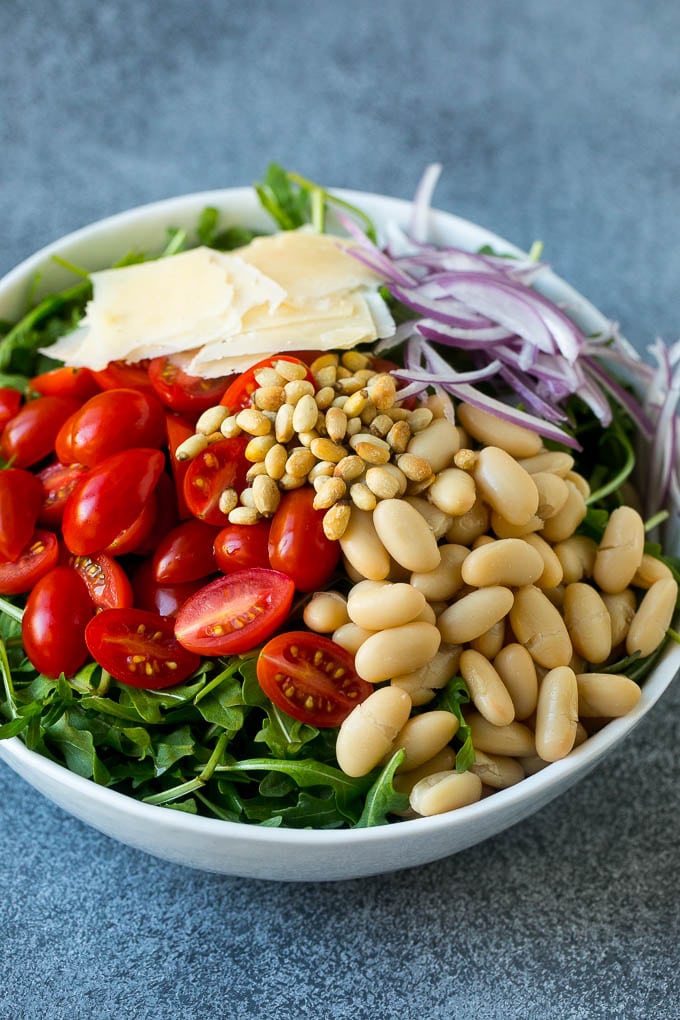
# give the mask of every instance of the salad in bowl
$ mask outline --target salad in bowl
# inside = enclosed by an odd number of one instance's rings
[[[257,831],[265,841],[296,829],[295,847],[331,836],[344,847],[362,831],[442,834],[417,859],[430,859],[468,844],[543,802],[588,767],[646,711],[675,671],[677,455],[680,348],[655,343],[646,362],[609,323],[530,254],[429,207],[439,167],[426,171],[413,203],[329,191],[273,165],[255,191],[194,196],[113,219],[90,248],[75,236],[4,281],[8,302],[0,349],[0,754],[11,763],[40,760],[51,797],[63,775],[105,806],[136,803],[133,817],[203,832]],[[21,312],[34,269],[47,262],[56,285]],[[456,842],[445,834],[468,819],[472,828]],[[174,854],[139,837],[137,844],[170,857]],[[665,679],[645,701],[661,668]]]

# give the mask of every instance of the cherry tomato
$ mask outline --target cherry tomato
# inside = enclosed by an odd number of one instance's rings
[[[76,368],[65,366],[47,372],[32,378],[29,382],[29,389],[44,396],[55,396],[70,397],[83,402],[99,392],[99,388],[91,372],[86,368]]]
[[[160,451],[140,448],[117,453],[92,468],[76,486],[65,506],[62,529],[65,542],[70,551],[79,556],[103,551],[137,520],[149,500],[163,469],[164,457]]]
[[[194,519],[183,523],[168,533],[159,543],[153,558],[154,576],[157,581],[163,583],[182,583],[204,578],[216,571],[213,547],[218,529]]]
[[[260,521],[253,525],[229,524],[217,534],[214,544],[214,554],[217,567],[224,573],[230,573],[252,567],[270,568],[268,547],[269,543],[270,521]]]
[[[102,370],[91,373],[101,390],[123,388],[129,388],[145,390],[150,388],[148,373],[148,359],[134,364],[129,364],[121,361],[111,362]]]
[[[43,499],[43,491],[40,480],[29,472],[16,468],[8,468],[0,471],[0,556],[8,560],[14,560],[19,557],[32,536]]]
[[[261,651],[257,663],[257,677],[262,689],[272,702],[293,718],[317,727],[338,727],[355,707],[372,693],[373,686],[359,677],[355,670],[351,654],[328,638],[304,631],[283,633],[271,639]]]
[[[151,494],[137,518],[127,527],[120,531],[118,535],[105,547],[104,551],[112,556],[121,556],[131,553],[136,553],[141,549],[145,548],[149,541],[156,523],[158,511],[158,498],[154,490]]]
[[[18,412],[21,405],[21,394],[18,390],[8,387],[0,387],[0,431],[2,431],[7,424]]]
[[[95,616],[87,625],[85,636],[90,654],[102,667],[123,684],[153,690],[161,689],[177,685],[193,673],[200,663],[200,657],[183,648],[174,637],[173,622],[155,613],[139,609],[107,609]]]
[[[27,402],[5,427],[0,438],[0,452],[6,460],[12,460],[15,467],[28,467],[47,457],[54,450],[56,437],[63,424],[79,407],[79,401],[67,397],[45,396]]]
[[[87,658],[88,652],[85,640],[85,627],[95,611],[85,584],[77,572],[67,566],[57,566],[38,581],[28,597],[22,623],[22,639],[26,655],[37,670],[46,676],[56,678],[63,672],[67,676],[72,676],[83,664]]]
[[[153,389],[163,404],[170,409],[197,418],[202,412],[219,403],[231,379],[227,377],[207,379],[190,375],[173,362],[171,357],[160,357],[152,360],[149,365],[149,380]]]
[[[117,561],[104,553],[93,556],[69,556],[68,564],[78,573],[85,583],[94,606],[98,609],[121,608],[130,608],[133,604],[132,586],[124,570]]]
[[[152,527],[147,536],[135,549],[136,555],[150,556],[154,553],[160,541],[179,524],[176,493],[173,481],[165,470],[161,475],[152,498],[156,505],[155,519]]]
[[[286,575],[274,570],[254,568],[221,577],[205,586],[187,600],[179,611],[175,626],[175,633],[182,646],[198,654],[211,655],[239,654],[250,650],[270,636],[287,617],[294,594],[294,584]]]
[[[191,461],[178,461],[175,456],[178,446],[194,433],[193,425],[176,415],[168,414],[166,418],[166,431],[170,463],[176,491],[178,512],[180,519],[184,520],[192,516],[191,512],[188,507],[184,495],[184,480]]]
[[[138,569],[133,577],[134,607],[159,613],[162,616],[174,618],[181,607],[188,598],[204,586],[204,579],[177,584],[164,584],[155,580],[153,570],[153,564],[151,560],[145,560]]]
[[[298,358],[290,355],[277,355],[263,360],[235,378],[228,387],[220,402],[224,406],[228,407],[233,414],[246,407],[250,406],[252,393],[259,387],[254,375],[266,367],[272,367],[276,361],[285,361],[301,365],[305,368],[307,380],[313,383],[314,379],[309,367]]]
[[[43,487],[43,500],[38,519],[39,523],[52,527],[57,527],[61,524],[66,501],[77,484],[89,470],[85,467],[78,464],[65,465],[61,463],[54,463],[44,468],[37,476]]]
[[[220,511],[218,503],[221,493],[228,488],[234,488],[240,493],[246,485],[245,478],[249,465],[244,456],[244,452],[247,440],[242,437],[222,440],[212,444],[191,461],[184,480],[184,494],[188,507],[193,515],[206,523],[224,527],[228,522],[228,517]]]
[[[59,543],[54,533],[37,529],[18,559],[14,561],[0,560],[0,595],[12,595],[30,591],[39,579],[57,565],[59,554]]]
[[[272,520],[269,541],[269,558],[272,567],[289,575],[293,580],[297,589],[303,592],[315,591],[324,587],[333,575],[340,558],[340,544],[325,537],[322,524],[324,512],[313,509],[314,491],[306,486],[284,494]]]
[[[80,463],[91,467],[115,453],[136,447],[159,448],[165,442],[165,421],[161,406],[154,394],[132,389],[110,389],[93,396],[71,417],[64,423],[56,440],[58,456],[64,463]]]

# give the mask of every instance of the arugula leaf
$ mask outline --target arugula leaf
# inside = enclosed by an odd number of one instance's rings
[[[254,186],[262,206],[274,219],[281,229],[286,230],[296,229],[310,222],[311,218],[311,205],[309,188],[293,188],[289,174],[279,164],[271,163],[268,167],[262,182],[256,182]]]
[[[452,712],[459,721],[459,728],[456,734],[456,740],[461,746],[457,749],[455,767],[457,772],[466,772],[474,762],[474,750],[471,731],[464,718],[461,706],[470,702],[470,694],[463,678],[455,675],[449,682],[439,695],[436,704],[438,709]]]
[[[403,748],[396,751],[380,772],[366,795],[364,809],[354,827],[359,828],[388,824],[387,814],[406,810],[410,804],[408,795],[396,791],[393,785],[394,776],[397,769],[404,759],[405,753]]]

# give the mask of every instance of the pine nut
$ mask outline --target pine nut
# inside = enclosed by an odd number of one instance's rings
[[[318,390],[315,395],[315,401],[319,410],[324,411],[330,408],[335,398],[335,392],[332,386],[325,386]]]
[[[426,604],[424,595],[407,583],[392,583],[385,581],[378,582],[367,580],[354,586],[349,593],[347,604],[347,611],[350,619],[363,628],[373,630],[381,630],[392,627],[397,627],[412,621],[420,614]]]
[[[498,447],[488,446],[480,450],[474,472],[474,479],[481,495],[493,509],[511,524],[519,526],[525,525],[536,512],[538,505],[538,491],[532,477],[507,453]]]
[[[410,805],[417,814],[427,817],[455,810],[476,802],[480,799],[482,791],[482,780],[471,771],[461,773],[445,771],[430,775],[417,783],[413,788],[410,795]]]
[[[231,524],[234,524],[250,526],[255,524],[260,518],[257,510],[253,508],[244,506],[237,506],[229,512],[228,519]]]
[[[416,670],[396,676],[391,679],[391,684],[399,687],[410,695],[414,706],[425,704],[433,699],[436,691],[444,687],[457,672],[461,653],[460,646],[441,645],[439,651],[424,665]]]
[[[476,466],[478,458],[478,451],[467,448],[460,448],[455,454],[453,459],[455,465],[462,470],[472,473]]]
[[[236,423],[241,430],[253,436],[263,436],[271,433],[271,423],[267,417],[260,411],[253,408],[245,408],[236,415]]]
[[[514,705],[515,717],[519,720],[527,719],[535,711],[538,694],[538,684],[536,670],[533,660],[528,652],[522,645],[513,642],[508,644],[498,652],[493,661],[494,666],[509,693]]]
[[[632,507],[622,506],[615,509],[611,514],[598,548],[593,569],[593,577],[599,588],[610,594],[614,594],[629,586],[642,561],[645,540],[644,523],[638,513]]]
[[[297,447],[292,450],[287,459],[285,467],[286,473],[295,476],[306,477],[315,464],[315,457],[311,451],[303,447]]]
[[[303,475],[293,475],[287,472],[278,480],[279,488],[284,491],[290,491],[301,487],[306,484],[306,477]]]
[[[611,620],[606,606],[598,592],[589,585],[579,581],[566,586],[562,611],[565,622],[574,650],[589,662],[595,664],[603,662],[611,653]]]
[[[283,404],[277,412],[274,425],[274,429],[277,442],[283,444],[288,443],[294,435],[293,420],[294,407],[290,404]]]
[[[334,506],[337,502],[345,497],[347,489],[345,482],[342,479],[334,477],[322,477],[318,479],[319,487],[313,501],[313,508],[317,510],[328,509]]]
[[[390,431],[393,427],[393,420],[386,414],[382,413],[375,416],[370,423],[370,432],[379,437],[385,439]]]
[[[238,507],[239,497],[235,489],[231,488],[227,488],[221,492],[218,502],[218,510],[227,517],[232,511]]]
[[[407,694],[395,687],[383,687],[373,692],[367,699],[356,706],[340,726],[336,743],[336,756],[340,769],[349,776],[356,777],[365,775],[380,762],[393,745],[394,740],[408,718],[411,708],[411,701]]]
[[[273,367],[276,372],[286,380],[291,381],[304,380],[307,374],[307,370],[305,366],[297,362],[291,362],[282,359],[275,362]]]
[[[285,381],[283,377],[271,367],[266,367],[255,372],[255,380],[259,387],[282,387]]]
[[[635,615],[637,606],[635,594],[629,587],[622,592],[611,595],[603,593],[602,598],[610,616],[612,648],[615,648],[625,640],[632,620]]]
[[[196,423],[195,432],[207,436],[219,431],[223,422],[229,415],[229,409],[223,406],[217,405],[206,410],[200,415]]]
[[[207,448],[208,444],[207,436],[200,434],[191,435],[177,447],[175,453],[175,459],[179,462],[191,460]]]
[[[327,387],[334,387],[337,380],[337,366],[333,365],[327,365],[314,372],[314,375],[317,386],[321,389],[325,389]]]
[[[359,649],[355,658],[355,668],[360,677],[372,683],[379,683],[406,672],[411,672],[426,664],[438,651],[441,640],[440,633],[434,625],[424,622],[412,622],[400,626],[380,631],[367,640]]]
[[[525,771],[522,765],[517,759],[501,755],[489,755],[475,748],[475,761],[470,767],[470,771],[478,776],[484,785],[496,789],[505,789],[516,784],[525,778]]]
[[[264,462],[267,454],[276,444],[276,439],[272,434],[255,436],[249,441],[244,450],[244,457],[249,461],[255,463]]]
[[[282,405],[285,401],[285,394],[282,386],[267,386],[258,388],[253,395],[253,401],[256,408],[263,411],[267,410],[276,412]]]
[[[372,378],[369,383],[368,390],[371,400],[375,407],[379,410],[386,410],[390,408],[394,405],[396,397],[396,383],[394,377],[386,373],[380,373]]]
[[[239,497],[240,503],[242,506],[255,509],[254,497],[253,496],[253,491],[251,487],[246,487],[241,492]]]
[[[366,407],[368,400],[368,392],[364,389],[360,389],[349,397],[342,409],[348,418],[360,416]]]
[[[267,474],[267,473],[264,461],[257,462],[253,462],[246,473],[246,481],[250,483],[257,477],[262,474]]]
[[[581,535],[572,535],[571,537],[557,543],[554,547],[554,551],[558,558],[562,567],[564,583],[570,584],[591,576],[597,552],[597,543],[591,538]]]
[[[279,480],[284,474],[286,470],[286,464],[288,457],[288,453],[286,447],[279,443],[277,443],[266,452],[264,463],[267,473],[272,479]]]
[[[449,466],[459,448],[459,436],[456,426],[444,418],[435,418],[428,427],[414,435],[408,444],[408,452],[429,462],[432,470],[435,474]]]
[[[337,354],[330,352],[319,355],[310,365],[310,370],[314,376],[322,369],[329,367],[338,367],[339,359]]]
[[[358,434],[364,432],[364,425],[359,417],[348,418],[347,425],[346,436],[349,438]]]
[[[314,428],[310,431],[302,431],[297,434],[297,438],[300,445],[310,449],[313,441],[319,438],[319,433]]]
[[[560,666],[550,670],[540,683],[536,713],[536,749],[539,756],[546,761],[553,762],[566,757],[573,748],[575,739],[578,719],[578,692],[576,676],[573,670],[567,666]]]
[[[364,387],[364,381],[355,375],[350,373],[344,375],[343,372],[348,371],[340,367],[337,372],[336,390],[341,394],[348,397]]]
[[[542,572],[535,582],[536,586],[542,589],[553,588],[561,583],[563,579],[563,571],[561,563],[553,548],[540,535],[533,533],[528,533],[521,539],[540,555],[543,561],[543,568]]]
[[[228,415],[223,421],[220,427],[220,432],[224,438],[233,438],[239,436],[242,431],[236,422],[236,415]]]
[[[629,655],[639,651],[642,657],[650,654],[660,645],[671,622],[676,606],[678,587],[674,578],[659,580],[646,592],[630,625],[626,639],[626,649]]]
[[[347,416],[343,408],[331,407],[327,410],[325,422],[328,437],[335,443],[342,441],[345,437],[347,429]]]
[[[466,715],[466,723],[470,728],[474,748],[489,754],[516,757],[523,757],[530,756],[536,753],[536,749],[534,735],[527,725],[518,721],[514,721],[504,726],[495,726],[487,721],[481,714],[475,712]]]
[[[365,462],[357,455],[349,455],[344,457],[335,464],[333,473],[348,483],[357,479],[363,475],[366,468]]]
[[[334,475],[334,471],[335,465],[328,461],[317,461],[309,472],[308,479],[311,483],[315,484],[317,479],[323,477],[330,477]]]
[[[461,568],[469,553],[468,549],[461,545],[453,544],[446,544],[439,547],[440,557],[440,563],[432,571],[422,572],[412,572],[409,582],[429,601],[447,601],[463,587],[463,582]]]
[[[398,454],[405,452],[411,439],[411,431],[409,426],[406,421],[395,421],[386,435],[386,440],[393,451]]]
[[[450,712],[442,710],[426,712],[408,719],[393,741],[393,750],[403,749],[405,753],[404,761],[397,767],[397,773],[405,773],[423,765],[447,746],[459,728],[458,718]]]
[[[318,460],[330,461],[337,464],[347,455],[347,450],[342,446],[325,437],[320,437],[313,440],[310,446],[311,451]]]
[[[571,537],[586,516],[587,508],[583,497],[577,488],[569,481],[564,481],[569,491],[567,499],[560,511],[545,522],[542,532],[543,538],[552,543],[556,543]]]
[[[352,501],[357,508],[364,511],[372,511],[375,507],[377,503],[375,494],[370,490],[366,484],[359,482],[355,482],[350,487],[349,494]]]
[[[334,541],[340,540],[345,533],[349,524],[351,512],[349,504],[343,501],[340,501],[326,511],[322,523],[323,530],[325,535],[329,540]]]
[[[254,478],[252,486],[253,500],[255,508],[263,517],[271,517],[276,511],[279,505],[281,496],[280,491],[275,481],[265,474]]]
[[[305,432],[315,428],[319,411],[313,394],[303,394],[295,405],[293,416],[293,427],[295,432]]]
[[[350,437],[349,444],[360,457],[369,464],[385,464],[390,458],[390,449],[387,443],[379,438],[368,433],[358,433]]]
[[[385,548],[398,564],[411,571],[424,572],[432,570],[439,565],[441,558],[437,542],[423,517],[408,503],[402,500],[388,499],[378,503],[373,513],[373,522],[380,540]]]
[[[512,700],[499,675],[489,660],[473,649],[466,649],[461,655],[459,669],[468,687],[473,704],[483,717],[496,726],[509,725],[514,719],[514,706]]]
[[[457,418],[469,434],[485,445],[500,447],[515,458],[531,457],[539,453],[542,447],[542,441],[539,435],[527,428],[505,420],[489,412],[462,402],[457,409]]]
[[[334,591],[315,592],[303,610],[303,618],[305,625],[311,630],[318,633],[329,634],[339,629],[349,622],[346,599],[338,592]]]
[[[585,673],[576,675],[578,694],[578,714],[583,718],[617,718],[627,714],[636,706],[641,696],[641,688],[626,676],[614,674]]]
[[[489,586],[469,593],[452,604],[438,619],[438,625],[444,641],[451,644],[464,644],[478,637],[507,615],[513,606],[514,596],[510,589],[500,586]]]

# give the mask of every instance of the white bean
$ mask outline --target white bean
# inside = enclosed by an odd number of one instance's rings
[[[363,628],[376,631],[392,627],[396,627],[414,620],[423,610],[426,605],[425,596],[410,584],[368,581],[364,581],[354,586],[350,591],[347,602],[347,613],[353,622]]]
[[[461,570],[462,578],[465,583],[477,587],[496,585],[518,587],[534,583],[544,571],[544,562],[540,554],[523,540],[510,538],[489,543],[472,551],[463,562]]]
[[[373,513],[373,524],[378,537],[383,546],[399,564],[412,571],[423,572],[435,569],[440,563],[441,558],[435,537],[421,514],[405,501],[396,499],[387,499],[378,503]]]
[[[391,749],[394,740],[408,718],[411,708],[411,701],[408,695],[397,688],[389,686],[376,690],[364,701],[355,707],[340,726],[336,743],[336,756],[340,769],[349,776],[356,777],[365,775],[375,767]]]
[[[569,666],[562,666],[550,670],[540,683],[536,713],[536,750],[540,757],[549,762],[553,762],[563,758],[573,749],[578,719],[578,691],[575,673]]]
[[[473,474],[478,490],[487,503],[508,522],[517,526],[526,524],[536,512],[538,505],[538,490],[529,473],[523,469],[513,457],[499,447],[487,446],[479,452]]]
[[[641,696],[641,689],[636,683],[624,675],[612,674],[585,673],[576,675],[578,691],[578,711],[581,718],[615,718],[625,715],[635,707]]]
[[[481,779],[471,771],[460,773],[450,771],[431,774],[417,783],[411,791],[410,802],[412,809],[422,816],[430,816],[451,811],[478,801],[481,797],[482,787]]]
[[[495,726],[509,725],[514,719],[514,704],[500,676],[488,659],[473,649],[467,649],[461,653],[460,664],[460,672],[467,685],[473,703],[482,716]]]
[[[438,624],[443,640],[450,644],[461,644],[466,643],[478,637],[507,615],[513,605],[514,597],[510,589],[500,586],[489,586],[469,593],[455,602],[438,617]]]
[[[364,679],[372,683],[378,683],[406,673],[415,671],[430,661],[438,651],[441,640],[439,630],[434,625],[424,622],[415,622],[375,633],[362,644],[356,653],[355,666],[357,673]]]
[[[384,580],[390,572],[390,556],[378,537],[373,521],[373,513],[366,511],[362,511],[352,506],[348,526],[339,541],[340,546],[345,557],[363,579]]]

